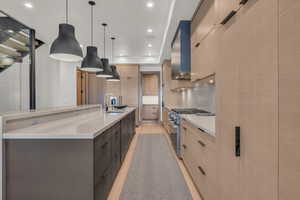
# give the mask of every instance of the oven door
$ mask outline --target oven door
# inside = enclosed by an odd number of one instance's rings
[[[178,149],[179,147],[178,134],[179,136],[179,126],[173,123],[175,122],[171,121],[170,122],[170,138],[172,142],[173,147],[177,155],[178,155],[179,151]]]

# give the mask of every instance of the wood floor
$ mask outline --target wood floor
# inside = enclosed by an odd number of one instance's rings
[[[133,158],[137,143],[138,134],[162,134],[168,139],[168,143],[171,148],[171,142],[166,132],[162,126],[158,123],[150,123],[146,122],[148,123],[142,123],[136,130],[137,133],[133,139],[130,147],[123,164],[121,168],[115,181],[109,196],[107,200],[119,200],[120,195],[122,191],[125,181],[127,177],[128,171]],[[174,151],[172,151],[173,155],[176,159],[179,166],[186,182],[189,189],[194,200],[201,200],[201,199],[184,165],[181,160],[178,159]]]

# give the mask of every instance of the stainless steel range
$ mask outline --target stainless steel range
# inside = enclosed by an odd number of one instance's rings
[[[180,127],[181,119],[180,115],[183,114],[191,114],[208,115],[212,115],[211,113],[204,110],[198,109],[189,108],[185,109],[186,108],[182,108],[178,109],[172,109],[170,113],[169,111],[169,115],[170,129],[171,129],[170,133],[170,137],[174,148],[178,157],[181,157],[180,149],[181,143],[181,135],[180,131],[181,129]]]

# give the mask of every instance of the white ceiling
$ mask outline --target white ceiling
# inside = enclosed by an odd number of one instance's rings
[[[103,33],[101,23],[106,22],[108,25],[107,37],[114,36],[118,39],[115,42],[114,63],[121,63],[154,64],[160,63],[166,58],[170,58],[170,45],[180,19],[190,19],[192,16],[200,0],[96,0],[96,5],[94,9],[94,45],[98,46],[99,56],[103,57]],[[58,23],[64,23],[65,19],[65,0],[1,0],[0,5],[0,9],[6,12],[23,23],[36,29],[38,38],[44,41],[50,47],[52,41],[57,37],[58,27]],[[69,0],[69,23],[74,25],[76,29],[76,36],[79,42],[85,47],[90,45],[90,7],[87,0]],[[106,55],[111,56],[111,41],[106,41],[107,48]],[[32,3],[34,7],[31,10],[23,5],[27,2]],[[146,5],[148,1],[154,2],[154,8],[148,8]],[[148,28],[154,29],[152,34],[147,33]],[[147,47],[149,43],[153,44],[151,48]]]

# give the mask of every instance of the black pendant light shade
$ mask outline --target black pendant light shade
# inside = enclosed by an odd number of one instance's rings
[[[98,56],[98,52],[97,47],[93,46],[93,6],[95,6],[95,2],[94,1],[90,1],[88,2],[91,7],[91,46],[88,46],[87,49],[87,53],[85,57],[82,62],[81,66],[81,70],[89,72],[99,72],[103,71],[103,66],[101,61],[99,57]]]
[[[104,51],[104,58],[101,59],[103,66],[103,70],[102,72],[98,72],[96,75],[96,77],[101,78],[109,78],[113,77],[112,70],[109,64],[109,60],[106,57],[106,28],[107,24],[105,23],[102,24],[104,30],[103,45],[104,49],[103,53]]]
[[[59,33],[57,38],[52,44],[50,50],[50,57],[57,60],[68,62],[77,62],[82,60],[83,56],[82,50],[79,43],[76,38],[75,35],[75,29],[73,25],[68,24],[68,0],[66,0],[66,23],[59,24]]]
[[[85,57],[82,62],[81,69],[81,70],[91,72],[99,72],[103,71],[103,66],[101,61],[99,57],[98,56],[97,47],[93,46],[88,46],[87,49],[87,53]]]
[[[113,74],[111,66],[109,64],[109,60],[106,58],[102,58],[101,61],[103,65],[103,70],[102,72],[98,72],[96,73],[96,77],[103,78],[108,78],[113,77]]]
[[[118,72],[117,73],[117,69],[115,65],[111,65],[112,70],[113,74],[113,77],[111,78],[107,78],[107,81],[120,81],[120,76]]]
[[[117,70],[117,67],[114,65],[109,66],[111,67],[113,77],[109,78],[107,78],[107,81],[120,81],[120,76]],[[115,37],[111,37],[112,45],[111,44],[112,48],[111,57],[113,63],[114,44],[114,40],[116,39]]]

